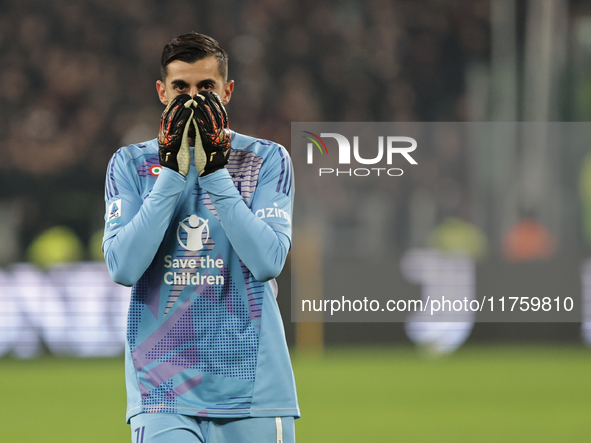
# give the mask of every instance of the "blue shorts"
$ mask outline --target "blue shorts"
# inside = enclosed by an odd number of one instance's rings
[[[160,413],[143,413],[130,418],[132,443],[295,443],[295,426],[293,417],[254,417],[235,419],[197,417],[178,414]]]

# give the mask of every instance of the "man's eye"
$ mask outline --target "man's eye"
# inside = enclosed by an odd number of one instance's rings
[[[177,90],[181,90],[184,89],[184,85],[175,85],[175,89]]]

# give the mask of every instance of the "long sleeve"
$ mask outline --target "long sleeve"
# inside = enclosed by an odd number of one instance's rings
[[[137,282],[151,263],[160,245],[171,220],[176,205],[185,185],[185,177],[173,171],[163,167],[152,190],[147,197],[143,198],[133,179],[133,169],[128,169],[127,164],[120,154],[114,156],[109,166],[105,196],[107,207],[105,234],[103,241],[103,249],[108,270],[114,282],[130,287]]]
[[[277,152],[264,161],[256,190],[247,204],[236,188],[227,169],[223,169],[199,179],[199,184],[207,191],[216,210],[226,234],[237,254],[256,279],[260,281],[266,281],[278,276],[282,269],[291,246],[291,215],[292,211],[293,177],[292,165],[287,151],[277,144]]]

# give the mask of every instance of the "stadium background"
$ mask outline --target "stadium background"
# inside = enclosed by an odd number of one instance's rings
[[[0,433],[1,441],[106,441],[126,440],[129,431],[123,423],[125,403],[122,362],[114,335],[122,329],[116,318],[109,320],[104,334],[86,330],[76,309],[92,311],[92,306],[71,302],[92,277],[82,278],[67,295],[59,277],[73,269],[78,276],[97,268],[96,233],[102,231],[104,173],[109,158],[119,146],[155,137],[161,110],[154,88],[162,46],[175,35],[194,30],[214,36],[230,54],[230,76],[238,85],[228,110],[232,129],[289,145],[291,121],[588,121],[591,113],[591,7],[583,1],[549,0],[433,1],[158,1],[78,1],[4,0],[0,2],[0,114],[4,123],[0,128],[0,205],[1,325],[0,394],[2,398]],[[453,354],[431,359],[412,346],[401,324],[325,324],[322,352],[296,348],[296,325],[290,322],[290,273],[285,271],[280,278],[282,309],[294,363],[304,417],[298,423],[299,441],[350,441],[379,438],[388,441],[500,441],[587,441],[589,433],[589,356],[579,324],[477,324],[465,345]],[[434,231],[452,218],[461,220],[485,236],[487,247],[483,262],[509,264],[512,256],[503,248],[508,230],[530,215],[550,232],[554,246],[511,265],[537,277],[554,264],[576,269],[562,283],[565,291],[581,292],[579,269],[590,253],[589,192],[585,186],[586,149],[564,150],[557,146],[533,155],[555,171],[532,192],[530,183],[510,179],[532,172],[516,169],[511,159],[527,157],[527,152],[502,153],[475,172],[469,152],[449,148],[427,154],[411,186],[396,189],[390,210],[397,215],[392,242],[400,255],[411,248],[429,246]],[[43,261],[55,244],[34,243],[41,234],[58,225],[70,231],[52,231],[73,264],[43,269]],[[79,338],[60,351],[59,321],[81,321],[69,327]],[[47,299],[71,310],[56,315],[58,323],[40,321],[35,315],[47,314]],[[113,307],[123,298],[102,280],[96,285],[108,292]],[[543,200],[559,189],[560,211]],[[25,314],[12,298],[30,296]],[[34,413],[38,423],[32,427],[26,418]],[[519,189],[514,199],[506,198],[512,188]],[[484,178],[476,188],[473,175]],[[414,220],[430,220],[417,228]]]

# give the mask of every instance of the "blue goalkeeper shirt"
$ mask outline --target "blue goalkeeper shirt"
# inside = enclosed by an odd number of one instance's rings
[[[133,287],[128,316],[126,352],[127,420],[142,412],[166,412],[206,417],[299,416],[295,384],[280,314],[276,301],[277,289],[274,278],[281,272],[291,245],[293,171],[288,152],[281,145],[232,132],[231,152],[227,167],[204,177],[199,177],[193,163],[187,177],[159,165],[157,140],[121,148],[113,156],[108,167],[105,190],[106,209],[103,248],[108,269],[114,282]]]

